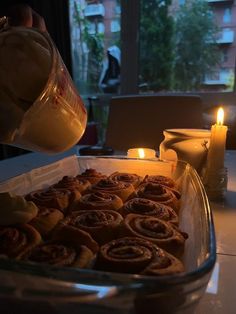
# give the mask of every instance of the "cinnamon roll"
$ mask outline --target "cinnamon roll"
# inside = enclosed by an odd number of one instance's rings
[[[134,188],[132,184],[124,182],[114,180],[107,178],[108,179],[103,179],[98,182],[98,183],[93,185],[86,190],[86,193],[90,193],[99,192],[105,193],[114,194],[121,198],[123,202],[127,200],[130,195],[134,192]]]
[[[150,216],[159,218],[175,225],[178,225],[178,216],[174,210],[170,207],[166,205],[150,200],[142,198],[134,198],[124,203],[123,207],[119,210],[123,217],[127,216],[129,214],[137,214]]]
[[[146,275],[156,276],[171,275],[183,272],[184,270],[184,266],[182,262],[179,259],[163,250],[160,250],[156,257],[154,261],[143,270],[141,274]]]
[[[88,168],[82,173],[78,175],[77,176],[78,180],[79,179],[85,180],[84,179],[88,180],[91,184],[95,184],[101,180],[102,179],[106,179],[107,177],[107,176],[101,173],[94,169],[90,168]]]
[[[58,225],[53,231],[49,240],[53,243],[57,243],[72,244],[77,247],[81,245],[83,245],[87,247],[94,253],[98,252],[99,247],[96,241],[91,237],[89,233],[81,229],[79,229],[71,225],[67,225],[64,223],[59,223]]]
[[[27,224],[18,224],[20,225],[9,226],[3,227],[5,226],[0,226],[0,255],[6,256],[10,258],[20,259],[30,250],[41,242],[41,237],[37,230],[31,226]]]
[[[60,181],[53,186],[55,189],[62,188],[69,189],[70,191],[78,194],[77,199],[81,196],[80,193],[82,194],[83,192],[84,191],[91,185],[89,181],[85,179],[80,179],[77,177],[64,176]]]
[[[122,224],[123,226],[123,233],[125,236],[129,236],[140,237],[144,239],[152,242],[167,251],[175,255],[179,255],[183,252],[185,241],[187,237],[187,234],[180,231],[169,223],[155,217],[133,214],[127,215]]]
[[[125,238],[120,238],[107,243],[100,247],[100,248],[95,266],[96,269],[107,271],[125,273],[139,273],[145,269],[149,264],[155,260],[157,253],[160,249],[158,248],[150,242],[140,238],[128,237],[123,237]]]
[[[68,225],[78,229],[83,230],[89,233],[99,244],[103,244],[117,237],[119,233],[120,229],[120,225],[123,218],[118,212],[110,210],[92,210],[88,211],[82,211],[74,212],[62,222]]]
[[[64,189],[60,188],[56,189],[51,187],[50,188],[41,190],[39,190],[29,193],[26,197],[27,200],[32,201],[38,206],[51,208],[55,208],[61,211],[62,211],[63,214],[67,214],[68,211],[70,206],[73,202],[76,197],[75,193],[70,191],[69,189]]]
[[[133,193],[132,197],[138,197],[147,199],[152,200],[165,205],[169,206],[173,209],[178,213],[180,205],[179,201],[171,189],[162,185],[155,183],[143,183],[136,189],[135,193]]]
[[[119,172],[115,172],[109,176],[110,179],[115,180],[132,184],[135,187],[133,188],[137,188],[142,181],[143,178],[140,176],[136,174],[128,173]]]
[[[144,183],[148,183],[148,182],[152,183],[156,183],[162,185],[163,185],[171,189],[178,199],[181,197],[181,193],[179,192],[177,188],[176,183],[172,178],[166,176],[160,175],[146,175],[143,181]]]
[[[29,222],[29,224],[33,226],[43,237],[47,236],[50,233],[60,220],[62,220],[64,217],[63,213],[59,210],[54,208],[40,207],[39,206],[39,211],[36,217]]]
[[[177,274],[184,271],[184,267],[181,261],[167,252],[149,241],[140,238],[128,237],[118,239],[114,240],[101,246],[98,255],[95,267],[100,270],[125,273],[137,273],[145,275],[158,276]]]
[[[157,183],[166,186],[170,188],[175,188],[176,186],[175,181],[171,178],[166,176],[160,175],[146,175],[143,181],[143,182],[147,183],[145,182]]]
[[[87,194],[83,195],[77,203],[74,209],[75,210],[116,210],[120,209],[123,205],[123,200],[122,202],[121,198],[114,194],[105,193],[101,192],[94,192],[96,193]]]
[[[81,245],[78,247],[73,246],[73,244],[55,243],[46,243],[36,247],[27,255],[26,260],[39,263],[47,264],[55,266],[66,267],[73,267],[86,268],[90,266],[94,255],[90,249],[83,245]]]

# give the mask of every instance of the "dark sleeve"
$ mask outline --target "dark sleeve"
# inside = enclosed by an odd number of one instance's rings
[[[21,4],[23,3],[32,6],[32,1],[22,0],[0,0],[0,17],[8,14],[7,13],[8,8],[14,5]]]
[[[69,15],[69,0],[0,0],[0,17],[6,15],[7,17],[7,11],[10,6],[18,4],[27,4],[34,10],[44,18],[46,25],[48,31],[51,36],[56,44],[64,62],[66,65],[70,73],[72,73],[71,54],[70,30]]]

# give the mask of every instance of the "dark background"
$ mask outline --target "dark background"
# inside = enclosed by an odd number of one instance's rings
[[[9,7],[13,5],[22,3],[30,5],[34,10],[44,18],[48,32],[50,34],[59,50],[63,60],[67,67],[67,68],[71,74],[71,59],[70,38],[69,15],[69,1],[65,0],[26,0],[24,1],[0,0],[0,16],[7,15],[7,11]]]

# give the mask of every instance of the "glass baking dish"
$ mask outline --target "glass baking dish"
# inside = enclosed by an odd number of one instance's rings
[[[47,313],[89,313],[93,312],[100,313],[109,313],[113,311],[119,313],[147,313],[151,312],[166,313],[192,313],[195,306],[205,291],[216,259],[216,245],[212,215],[204,188],[196,171],[188,164],[182,161],[175,163],[156,160],[150,160],[131,159],[119,157],[94,157],[84,156],[79,157],[73,156],[52,164],[39,168],[0,184],[0,192],[10,189],[16,193],[23,194],[54,183],[64,175],[75,175],[82,172],[87,168],[93,168],[108,175],[116,171],[135,173],[143,176],[147,174],[159,174],[169,176],[175,179],[182,194],[181,200],[180,221],[180,228],[189,234],[189,238],[186,242],[183,260],[186,269],[184,273],[169,276],[157,277],[137,275],[131,275],[91,270],[52,267],[38,264],[37,265],[5,259],[0,259],[0,294],[1,314],[7,309],[11,314],[17,311]]]

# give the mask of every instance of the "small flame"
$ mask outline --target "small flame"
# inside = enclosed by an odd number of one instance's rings
[[[221,106],[218,110],[217,115],[217,125],[223,125],[224,119],[224,111],[222,107]]]
[[[143,148],[139,148],[138,150],[139,158],[144,158],[145,157],[145,153]]]

